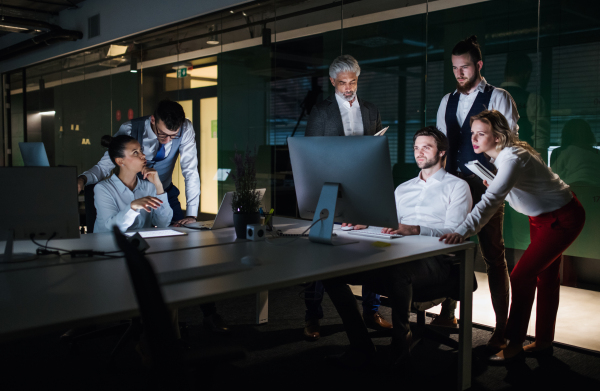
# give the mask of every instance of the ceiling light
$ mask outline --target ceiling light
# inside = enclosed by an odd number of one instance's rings
[[[40,112],[41,115],[55,115],[55,111],[47,111],[45,112]]]
[[[244,12],[242,12],[243,16],[247,17],[247,14]]]
[[[233,14],[235,12],[232,10],[230,10],[230,13]]]
[[[122,55],[126,53],[128,46],[120,45],[113,45],[111,44],[108,51],[107,56],[111,57],[116,56]]]
[[[219,43],[219,38],[217,34],[214,34],[208,37],[210,38],[207,40],[207,44],[214,45],[218,45]],[[214,33],[217,29],[217,25],[212,25],[208,27],[208,32],[210,33]]]
[[[137,57],[132,56],[130,62],[130,72],[133,73],[137,73]]]

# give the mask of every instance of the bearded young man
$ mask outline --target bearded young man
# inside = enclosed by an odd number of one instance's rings
[[[476,36],[472,36],[454,45],[452,52],[452,62],[454,75],[457,81],[456,90],[442,99],[437,115],[437,128],[447,136],[449,141],[448,157],[446,171],[463,179],[469,184],[474,204],[479,202],[486,189],[481,179],[466,168],[465,164],[474,160],[478,160],[491,171],[495,173],[495,168],[483,154],[476,154],[472,148],[471,137],[470,118],[485,110],[499,110],[507,120],[512,131],[517,135],[519,115],[516,104],[507,91],[488,84],[481,74],[483,64],[481,52]],[[502,233],[504,210],[503,204],[478,235],[482,255],[486,266],[492,302],[496,316],[495,330],[488,342],[489,348],[502,349],[505,345],[504,332],[508,315],[509,303],[509,279]],[[454,313],[457,303],[449,299],[444,302],[441,314],[434,323],[443,326],[456,327],[457,322]]]

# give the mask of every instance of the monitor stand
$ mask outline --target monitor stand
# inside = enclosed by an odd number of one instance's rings
[[[0,263],[16,262],[23,261],[28,261],[33,260],[38,256],[34,253],[13,253],[14,230],[8,230],[8,234],[9,234],[7,239],[5,248],[4,255],[0,255]]]
[[[310,229],[309,236],[309,241],[332,245],[341,245],[346,244],[357,243],[359,241],[345,238],[335,237],[332,235],[334,222],[334,218],[340,183],[324,183],[322,190],[314,216],[313,221],[314,226]]]

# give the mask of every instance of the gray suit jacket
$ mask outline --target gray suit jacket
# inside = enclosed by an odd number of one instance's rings
[[[345,136],[341,114],[335,95],[330,95],[327,99],[315,105],[312,109],[308,119],[308,124],[305,132],[305,136]],[[382,129],[380,114],[376,106],[369,102],[362,100],[359,96],[358,100],[360,107],[364,130],[364,135],[373,135],[377,132]]]

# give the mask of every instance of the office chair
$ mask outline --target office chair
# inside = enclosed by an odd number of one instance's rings
[[[173,389],[177,389],[181,386],[190,386],[188,369],[213,366],[236,359],[244,358],[247,354],[241,348],[229,348],[206,349],[201,351],[188,349],[177,343],[177,339],[171,323],[171,318],[154,271],[148,259],[132,245],[115,225],[113,230],[117,245],[125,254],[126,262],[143,323],[144,333],[143,340],[149,350],[152,360],[153,374],[158,382]],[[210,374],[210,369],[204,372]],[[202,384],[206,386],[205,379]]]
[[[91,184],[93,185],[88,185],[84,187],[85,209],[85,216],[87,229],[87,233],[94,233],[94,227],[97,214],[94,202],[94,189],[97,184]]]
[[[459,302],[460,294],[460,263],[456,262],[451,265],[450,276],[446,282],[438,285],[427,287],[427,289],[415,289],[413,292],[413,308],[416,309],[417,317],[417,333],[413,337],[413,343],[412,347],[416,346],[423,338],[428,338],[455,349],[459,348],[458,342],[446,335],[425,324],[426,310],[431,308],[441,302],[440,298],[451,298]],[[473,272],[473,292],[477,290],[477,280]],[[428,308],[423,308],[423,303],[432,303]]]

